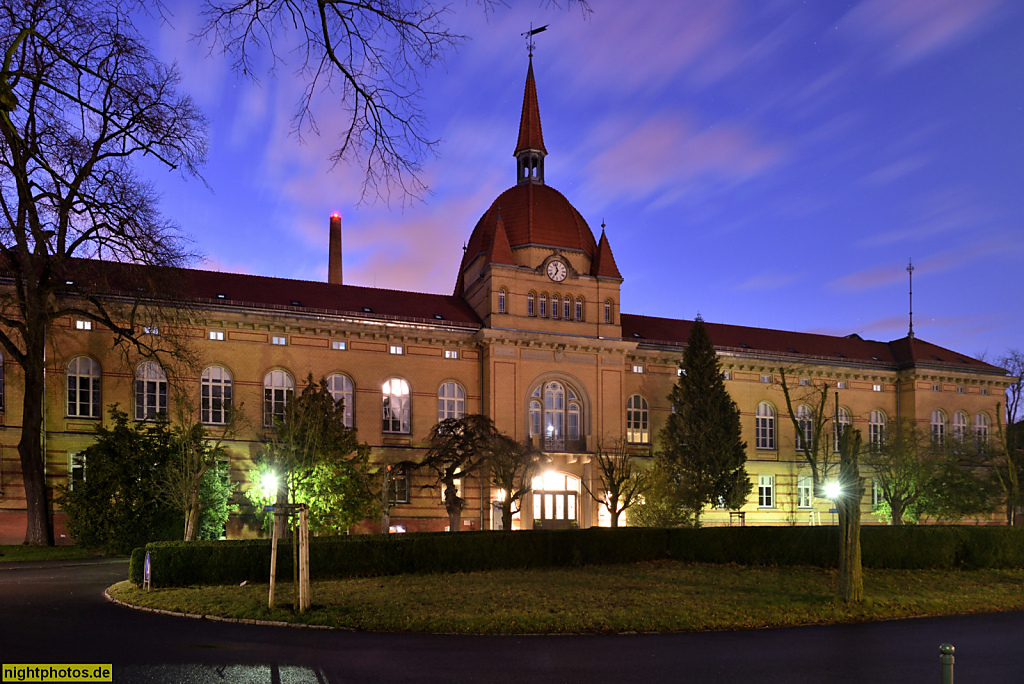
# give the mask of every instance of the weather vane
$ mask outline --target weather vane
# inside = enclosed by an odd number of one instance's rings
[[[529,55],[532,59],[532,55],[535,48],[535,43],[533,37],[538,33],[546,31],[549,25],[545,25],[534,30],[532,22],[531,22],[529,31],[520,34],[525,37]]]
[[[912,296],[912,276],[914,269],[912,264],[912,260],[910,260],[906,269],[909,275],[909,299],[910,303],[909,312],[909,325],[908,338],[914,338],[913,325]]]

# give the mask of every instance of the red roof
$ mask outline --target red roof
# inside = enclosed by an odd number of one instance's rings
[[[994,366],[915,338],[911,340],[905,338],[888,343],[862,339],[858,336],[843,337],[711,323],[705,323],[715,348],[754,353],[758,352],[835,361],[840,363],[846,360],[902,367],[912,365],[930,365],[953,366],[959,369],[999,373],[1003,372]],[[688,339],[692,321],[623,314],[621,318],[623,340],[647,341],[651,344],[684,345]]]
[[[603,229],[602,233],[598,246],[597,253],[592,265],[591,274],[600,277],[622,278],[616,264],[608,241]]]
[[[543,140],[542,130],[531,56],[529,64],[524,94],[518,141],[514,156],[527,149],[534,149],[547,153]]]

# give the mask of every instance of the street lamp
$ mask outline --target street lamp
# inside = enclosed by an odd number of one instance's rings
[[[842,495],[842,488],[838,481],[830,481],[825,484],[824,491],[826,497],[834,502]]]
[[[266,493],[272,493],[276,494],[278,486],[278,480],[276,475],[273,471],[268,471],[261,477],[261,483],[263,488]]]

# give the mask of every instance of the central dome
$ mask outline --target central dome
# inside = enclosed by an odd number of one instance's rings
[[[531,183],[526,183],[509,188],[500,195],[478,221],[467,246],[467,256],[471,257],[482,251],[490,251],[499,217],[503,225],[511,249],[528,246],[546,247],[580,251],[592,262],[596,255],[597,245],[593,233],[581,215],[562,194],[550,186]]]

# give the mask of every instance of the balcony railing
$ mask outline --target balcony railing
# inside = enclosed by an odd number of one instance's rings
[[[534,435],[532,438],[533,443],[536,448],[545,453],[587,453],[587,442],[586,438],[577,438],[549,437],[542,435]]]

